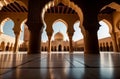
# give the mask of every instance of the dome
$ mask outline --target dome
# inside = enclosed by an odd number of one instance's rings
[[[55,34],[54,39],[60,41],[61,41],[65,38],[64,37],[62,33],[59,32]]]

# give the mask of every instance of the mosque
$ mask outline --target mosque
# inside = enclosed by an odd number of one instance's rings
[[[88,7],[85,6],[91,5],[93,4],[86,4],[86,2],[76,1],[62,0],[45,1],[44,5],[35,6],[39,8],[37,9],[39,10],[35,9],[31,2],[29,3],[26,1],[19,0],[13,1],[14,0],[9,1],[1,1],[1,12],[0,10],[1,18],[1,33],[3,33],[3,27],[4,23],[8,20],[12,20],[14,23],[13,31],[15,36],[14,43],[11,43],[13,48],[13,51],[16,52],[20,50],[21,50],[22,47],[21,46],[25,47],[25,51],[27,47],[29,53],[32,53],[32,51],[38,53],[40,53],[41,50],[46,50],[50,52],[52,50],[58,50],[58,48],[61,48],[63,50],[68,50],[72,52],[74,50],[80,49],[84,50],[85,53],[99,53],[99,50],[101,50],[107,47],[111,48],[112,51],[119,52],[120,50],[120,43],[119,38],[120,34],[119,29],[120,24],[119,21],[119,2],[115,1],[108,1],[102,4],[102,1],[97,3],[95,3],[93,2],[96,7],[98,4],[99,7],[97,7],[93,11],[94,6]],[[55,42],[60,45],[53,44],[52,45],[53,41],[51,41],[52,33],[53,35],[53,30],[52,26],[55,21],[60,21],[64,23],[67,27],[67,31],[66,32],[68,36],[69,40],[69,42],[68,44],[64,43],[61,42],[61,44]],[[111,36],[110,40],[107,42],[103,42],[103,39],[100,43],[100,39],[98,42],[97,31],[98,31],[100,26],[98,22],[100,21],[104,21],[107,24],[109,28],[109,32]],[[73,43],[73,41],[72,39],[74,31],[73,26],[76,21],[80,21],[80,25],[81,31],[84,37],[82,45],[78,45],[80,44],[80,41],[78,41]],[[27,37],[27,41],[25,40],[24,39],[24,44],[22,45],[19,44],[19,40],[21,31],[21,25],[23,22],[24,26],[28,26],[29,32],[30,30],[30,35],[29,40]],[[43,31],[44,25],[46,25],[46,30],[48,38],[48,42],[44,44],[42,44],[41,39],[41,35]],[[86,8],[85,10],[83,7],[87,7]],[[40,3],[42,4],[43,2],[41,1]],[[27,5],[30,4],[30,6]],[[39,36],[40,38],[37,37]],[[62,45],[65,44],[67,45]],[[30,11],[29,9],[30,7]],[[39,15],[39,19],[38,17]],[[37,32],[38,30],[38,34]]]
[[[119,79],[120,67],[120,29],[120,0],[0,0],[0,79]],[[104,39],[99,39],[97,34],[101,26],[99,23],[101,21],[105,22],[108,25],[110,37],[102,38]],[[66,26],[66,35],[68,36],[68,40],[64,40],[65,37],[64,34],[60,31],[53,35],[54,33],[53,24],[58,21],[63,22]],[[15,37],[11,37],[7,35],[5,35],[3,30],[5,23],[10,19],[14,24],[12,30]],[[79,27],[83,36],[83,39],[77,41],[73,41],[73,37],[75,30],[74,25],[78,20],[80,23]],[[41,35],[45,29],[49,41],[43,42]],[[24,39],[22,42],[20,39],[20,34],[24,31]],[[24,26],[24,30],[22,30],[22,26]],[[5,29],[9,28],[9,26]]]
[[[54,40],[51,41],[51,47],[50,51],[53,51],[51,52],[56,51],[70,51],[69,45],[69,41],[68,40],[64,40],[64,36],[61,32],[57,32],[54,36]],[[111,37],[105,37],[107,38],[99,39],[99,50],[102,51],[113,51],[113,42]],[[29,31],[27,27],[25,27],[24,34],[24,41],[20,46],[19,52],[20,51],[27,51],[28,50],[29,42]],[[76,42],[72,41],[73,49],[72,47],[73,51],[84,51],[84,42],[82,38],[81,40],[75,41]],[[41,51],[49,51],[48,47],[49,41],[45,41],[47,42],[41,42]]]

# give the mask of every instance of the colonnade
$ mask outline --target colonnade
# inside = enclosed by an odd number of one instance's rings
[[[103,5],[101,0],[101,6],[98,6],[96,2],[94,2],[92,3],[91,1],[86,3],[86,0],[84,1],[79,0],[75,0],[73,1],[77,4],[75,5],[74,3],[74,8],[72,7],[70,8],[76,9],[78,10],[75,10],[77,14],[68,14],[68,16],[58,15],[59,17],[55,18],[55,16],[53,13],[52,15],[50,14],[45,13],[44,15],[44,19],[42,13],[43,13],[43,9],[45,6],[50,0],[38,0],[32,1],[34,0],[28,0],[28,13],[17,13],[17,17],[15,17],[16,13],[15,12],[11,13],[5,13],[0,12],[0,21],[6,17],[12,16],[10,18],[15,21],[15,25],[13,29],[15,36],[14,52],[17,52],[18,50],[18,43],[20,35],[21,30],[20,26],[23,20],[27,18],[27,22],[26,23],[30,32],[29,46],[28,53],[32,54],[36,53],[40,53],[41,51],[40,46],[41,48],[41,35],[44,27],[43,18],[47,26],[46,30],[47,32],[49,42],[48,46],[49,48],[48,52],[52,51],[51,50],[51,37],[53,32],[52,27],[52,25],[54,22],[55,21],[61,16],[60,20],[61,19],[62,19],[66,22],[67,26],[67,32],[69,37],[70,51],[71,53],[73,50],[72,41],[72,37],[74,32],[73,28],[73,24],[78,20],[80,20],[81,23],[80,26],[82,28],[82,32],[84,37],[84,45],[85,43],[84,50],[85,54],[99,54],[99,47],[98,42],[97,31],[98,31],[100,26],[99,24],[98,15],[102,7],[111,2],[108,1],[108,2],[104,4]],[[114,43],[114,50],[117,51],[118,51],[117,41],[116,35],[117,35],[116,33],[112,33],[113,40],[115,40]],[[116,26],[115,25],[115,24],[112,24],[113,28]],[[60,1],[64,3],[64,0],[60,0]],[[113,29],[113,32],[117,32],[114,29]],[[65,0],[69,2],[71,1],[67,0]],[[114,18],[112,18],[112,20],[116,19]],[[114,21],[110,21],[111,23]],[[68,5],[67,3],[64,4]],[[81,16],[79,15],[84,14]],[[82,9],[82,14],[81,12]],[[54,15],[54,19],[53,17]],[[82,16],[82,20],[81,18]]]
[[[67,32],[66,33],[68,34],[69,40],[69,45],[70,49],[69,47],[71,53],[72,51],[73,53],[73,48],[72,41],[73,43],[72,39],[74,32],[74,28],[73,27],[75,22],[79,20],[78,16],[75,14],[68,14],[67,16],[63,14],[52,14],[52,15],[48,13],[45,13],[45,17],[46,29],[47,34],[49,43],[48,44],[48,52],[51,52],[51,39],[53,32],[54,32],[52,27],[54,22],[58,21],[56,20],[61,21],[65,23],[67,28]],[[61,17],[60,19],[58,18]],[[75,18],[72,18],[73,17]]]
[[[73,50],[73,40],[72,42],[73,33],[71,36],[69,33],[69,52],[71,52],[72,54]],[[52,35],[48,35],[48,53],[50,53],[52,48],[51,47],[51,39]]]
[[[99,47],[98,42],[97,31],[98,31],[100,26],[99,23],[98,18],[98,14],[100,10],[103,7],[97,7],[96,3],[89,3],[89,7],[88,4],[86,2],[82,2],[78,0],[75,2],[77,2],[76,5],[77,3],[80,8],[81,8],[84,15],[83,14],[84,19],[82,20],[81,24],[83,28],[82,30],[84,38],[85,50],[84,49],[85,54],[99,54]],[[35,49],[39,47],[38,43],[36,43],[36,41],[38,42],[38,39],[36,37],[39,35],[39,31],[43,30],[38,28],[42,28],[43,27],[42,23],[42,19],[40,17],[39,13],[42,13],[42,9],[45,4],[46,6],[46,3],[44,3],[50,1],[48,0],[49,1],[46,0],[45,2],[43,1],[36,0],[35,2],[29,0],[29,4],[28,11],[29,9],[28,15],[28,19],[27,24],[29,28],[33,28],[32,29],[28,29],[32,32],[30,33],[31,35],[29,43],[30,42],[29,46],[30,52],[31,53],[40,52],[40,49]],[[74,21],[70,21],[66,23],[68,23],[68,33],[70,41],[70,51],[72,51],[72,37],[74,30],[73,32],[73,28],[71,29],[70,25],[72,25],[71,23],[69,26],[69,22],[73,22]],[[49,30],[47,34],[48,34],[49,44],[49,51],[47,52],[50,52],[51,48],[51,44],[50,42],[51,38],[52,30]],[[55,18],[48,19],[48,18],[52,16],[47,16],[47,21],[45,20],[47,25],[49,23],[46,22],[53,23],[54,22],[50,20],[52,20]],[[36,31],[33,31],[34,29],[39,29],[36,34],[38,34],[37,36],[33,33]],[[52,24],[50,24],[48,28],[51,29]],[[38,5],[41,3],[43,5]],[[37,8],[37,9],[34,8],[38,7]],[[44,15],[45,16],[46,18],[46,15]],[[37,25],[35,24],[38,23]],[[40,43],[40,38],[39,41]],[[32,22],[32,26],[31,24]],[[39,23],[39,27],[38,26]],[[80,16],[79,17],[80,19]],[[35,26],[37,27],[34,27]],[[35,37],[32,37],[33,36]]]

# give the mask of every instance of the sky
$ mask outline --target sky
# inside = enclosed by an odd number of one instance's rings
[[[66,31],[67,33],[67,28],[65,24],[63,22],[59,21],[57,21],[57,22],[53,24],[53,31],[54,31],[52,36],[52,40],[54,40],[54,36],[57,32],[61,32],[64,36],[64,40],[68,40],[68,37]],[[105,38],[106,37],[110,37],[108,25],[106,23],[102,21],[99,22],[101,26],[98,31],[98,39]],[[12,30],[14,26],[14,24],[12,20],[7,21],[4,25],[3,28],[3,30],[4,34],[9,35],[13,37],[15,37],[13,30]],[[76,22],[73,27],[74,27],[75,32],[74,33],[73,37],[73,41],[77,41],[78,40],[83,39],[83,34],[82,36],[81,29],[79,27],[80,22]],[[42,41],[45,42],[48,40],[47,35],[45,29],[47,28],[45,28],[42,34]],[[24,30],[24,26],[22,26],[22,30],[21,34],[20,39],[23,40]]]

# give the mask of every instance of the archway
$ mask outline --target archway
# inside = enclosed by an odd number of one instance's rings
[[[21,43],[21,47],[18,49],[21,51],[27,51],[28,50],[28,46],[29,36],[29,31],[27,25],[24,23],[28,20],[26,19],[24,20],[23,21],[20,26],[21,29],[20,34],[20,39],[22,42]],[[23,50],[20,50],[21,49]]]
[[[59,52],[62,51],[62,45],[60,45],[59,44],[58,49]]]
[[[53,24],[57,21],[61,21],[62,22],[67,26],[67,30],[63,32],[66,32],[62,34],[66,35],[63,37],[65,37],[64,40],[65,41],[69,40],[69,44],[68,42],[69,45],[65,45],[70,47],[70,52],[74,51],[73,50],[73,44],[72,46],[73,42],[73,41],[72,39],[74,31],[73,26],[76,21],[79,20],[81,21],[81,27],[79,24],[79,28],[80,26],[82,30],[83,28],[82,24],[83,20],[83,16],[82,11],[78,6],[74,4],[75,3],[68,0],[64,1],[60,0],[62,1],[53,0],[55,1],[50,1],[49,3],[45,5],[45,8],[43,8],[42,17],[44,25],[45,23],[47,27],[46,30],[48,37],[48,43],[49,41],[48,45],[49,50],[50,49],[52,48],[49,48],[52,45],[50,41],[52,40],[50,39],[54,40],[54,38],[53,38],[55,33],[53,27],[52,29]],[[74,19],[72,18],[73,16],[74,18]],[[50,52],[50,51],[51,50],[47,51]],[[51,37],[52,35],[52,39]]]
[[[74,25],[74,29],[75,31],[73,37],[74,45],[73,43],[74,46],[73,47],[74,51],[85,51],[80,49],[83,48],[84,48],[84,40],[83,42],[84,38],[83,40],[83,35],[81,31],[80,25],[80,21],[76,21]]]
[[[14,37],[15,37],[13,30],[14,24],[13,20],[9,18],[4,19],[1,23],[0,30],[0,32],[2,32],[4,34]]]
[[[112,29],[110,25],[109,26],[106,20],[101,21],[99,22],[101,26],[98,31],[99,47],[100,51],[108,51],[113,50],[109,47],[111,47],[112,38],[110,34],[112,30]]]
[[[73,37],[73,41],[77,41],[83,39],[83,35],[81,31],[80,25],[80,21],[76,21],[74,25],[74,29],[75,31]]]
[[[26,18],[21,24],[21,31],[20,36],[20,40],[24,40],[25,30],[29,30],[28,29],[27,25],[24,23],[28,20]],[[30,33],[28,31],[26,32]],[[29,38],[29,33],[28,35]]]
[[[52,36],[52,40],[54,40],[54,37],[56,33],[61,32],[62,33],[64,37],[64,41],[68,40],[67,29],[68,25],[67,27],[67,23],[64,23],[66,22],[60,19],[58,20],[56,20],[53,24],[53,31],[54,31]]]
[[[56,20],[53,24],[53,32],[54,30],[52,37],[52,41],[51,45],[53,45],[58,48],[55,50],[62,51],[62,45],[65,46],[67,46],[69,44],[64,42],[68,41],[67,29],[67,25],[66,27],[67,23],[64,23],[66,22],[60,19],[58,20]]]
[[[3,41],[2,40],[1,44],[0,48],[1,46],[1,51],[5,51],[5,42]]]
[[[52,7],[56,6],[61,3],[62,4],[66,6],[71,8],[72,9],[76,12],[77,12],[78,15],[80,20],[82,29],[83,29],[83,25],[82,27],[83,21],[83,13],[81,8],[77,6],[74,2],[67,0],[66,1],[62,0],[54,0],[49,2],[48,2],[43,9],[42,13],[41,14],[43,21],[44,25],[45,23],[44,16],[46,11]]]
[[[4,19],[1,23],[0,28],[1,35],[0,36],[1,36],[1,40],[0,41],[2,44],[2,50],[6,50],[5,49],[7,46],[7,51],[12,51],[13,49],[13,45],[15,42],[15,37],[13,29],[14,25],[14,21],[12,19],[8,18]],[[8,49],[8,45],[9,47],[11,49]],[[4,44],[3,46],[3,42],[4,40]],[[8,44],[9,42],[9,46]]]
[[[101,21],[99,22],[101,26],[98,31],[98,39],[106,38],[107,37],[111,37],[110,33],[110,29],[111,29],[109,25],[104,21]]]
[[[119,52],[119,45],[118,47],[119,43],[118,44],[119,39],[118,41],[119,35],[119,29],[118,31],[119,27],[118,25],[117,25],[120,19],[120,8],[119,10],[120,6],[119,4],[115,2],[112,2],[108,4],[103,7],[100,12],[101,12],[100,17],[102,19],[110,26],[110,32],[112,39],[112,44],[109,45],[114,45],[110,47],[113,47],[114,51],[115,52]],[[104,20],[105,19],[107,20]]]
[[[44,25],[44,28],[42,33],[42,37],[41,38],[42,42],[47,42],[48,41],[48,37],[46,31],[46,25]]]

